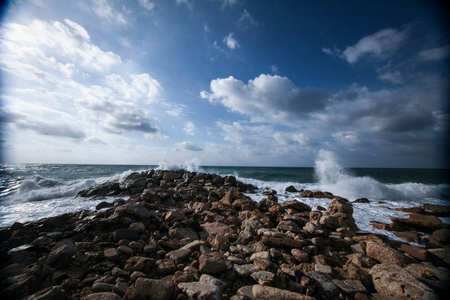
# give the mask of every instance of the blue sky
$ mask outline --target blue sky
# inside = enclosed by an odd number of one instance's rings
[[[209,165],[312,166],[320,148],[330,150],[348,167],[442,167],[444,163],[448,123],[448,72],[450,47],[442,8],[428,1],[293,1],[209,0],[90,0],[78,1],[34,0],[30,1],[11,1],[4,9],[0,35],[2,84],[1,95],[2,149],[4,162],[153,164],[163,161],[180,164],[191,159]]]

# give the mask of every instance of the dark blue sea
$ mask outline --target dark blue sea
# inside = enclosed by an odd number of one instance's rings
[[[319,199],[303,198],[297,193],[285,193],[285,188],[290,185],[300,189],[327,191],[352,201],[358,198],[367,198],[372,202],[368,204],[354,204],[354,216],[360,231],[380,232],[369,227],[369,221],[390,222],[390,216],[404,216],[404,213],[393,211],[397,207],[406,207],[419,206],[426,203],[450,205],[449,192],[448,170],[436,169],[349,168],[344,168],[338,164],[332,154],[324,152],[316,161],[314,167],[307,168],[267,167],[235,167],[199,166],[191,162],[183,166],[170,165],[166,163],[159,165],[88,165],[66,164],[12,164],[0,166],[0,227],[9,226],[15,222],[25,222],[76,211],[87,209],[93,210],[100,201],[114,201],[114,198],[96,199],[77,198],[76,194],[83,189],[113,179],[121,179],[132,172],[159,168],[164,169],[175,169],[182,168],[187,170],[225,175],[233,175],[245,183],[251,183],[259,188],[259,193],[248,195],[257,201],[264,197],[260,192],[267,189],[277,189],[279,201],[296,199],[310,205],[313,209],[320,205],[326,207],[330,199]],[[443,222],[450,223],[448,219],[442,218]]]

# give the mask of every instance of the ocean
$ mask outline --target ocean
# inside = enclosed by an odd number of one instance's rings
[[[92,165],[70,164],[9,164],[0,166],[0,227],[10,226],[15,222],[26,222],[86,209],[94,210],[96,205],[102,201],[112,202],[116,198],[96,199],[88,199],[75,196],[80,190],[109,180],[122,178],[133,172],[159,168],[172,170],[183,168],[189,171],[212,173],[224,176],[233,175],[242,182],[252,184],[258,188],[257,194],[247,194],[257,202],[264,197],[261,192],[267,189],[276,189],[279,202],[296,199],[309,205],[315,210],[318,206],[327,207],[331,199],[302,198],[298,193],[285,193],[286,187],[292,185],[298,190],[302,189],[327,191],[352,201],[359,198],[368,198],[370,203],[357,203],[353,204],[356,223],[360,231],[382,233],[396,239],[394,235],[387,231],[372,229],[369,225],[370,221],[389,222],[392,216],[407,216],[407,214],[392,210],[398,207],[409,207],[420,206],[426,203],[445,205],[450,205],[450,183],[447,175],[449,170],[435,169],[352,168],[343,168],[337,161],[331,152],[322,151],[318,156],[314,167],[237,167],[199,166],[197,161],[193,160],[180,167],[166,162],[156,165]],[[450,223],[450,218],[441,218],[445,223]]]

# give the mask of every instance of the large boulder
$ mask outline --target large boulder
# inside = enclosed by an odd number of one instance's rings
[[[328,207],[329,215],[333,216],[337,218],[340,225],[348,226],[351,230],[356,231],[357,227],[355,221],[353,217],[353,208],[351,203],[347,199],[337,197],[332,199]]]
[[[375,290],[383,297],[392,297],[396,299],[438,299],[433,290],[421,282],[405,269],[396,264],[378,264],[373,267],[370,272]]]
[[[62,266],[66,264],[70,261],[71,257],[77,254],[77,249],[75,244],[70,240],[62,240],[48,255],[46,260],[47,264],[54,266],[59,265],[57,266]]]

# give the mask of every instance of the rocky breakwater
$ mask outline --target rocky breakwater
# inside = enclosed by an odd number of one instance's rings
[[[209,174],[153,170],[147,172],[130,174],[123,182],[111,182],[79,192],[81,196],[95,196],[116,195],[120,197],[112,205],[103,202],[95,212],[83,211],[24,224],[18,223],[0,230],[1,244],[0,286],[2,299],[122,299],[133,300],[156,299],[229,299],[239,300],[260,299],[435,299],[449,291],[448,270],[440,266],[438,260],[422,260],[402,250],[404,244],[390,241],[383,235],[358,233],[352,214],[352,203],[342,198],[333,196],[327,211],[311,211],[310,207],[296,200],[279,203],[275,191],[264,193],[267,197],[257,203],[242,193],[255,188],[239,182],[232,176],[224,177]]]

